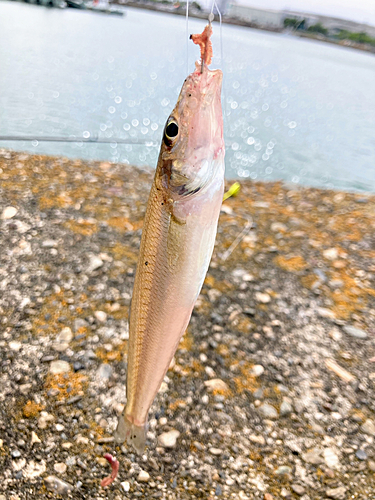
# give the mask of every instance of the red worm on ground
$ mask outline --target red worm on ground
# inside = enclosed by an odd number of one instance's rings
[[[116,478],[118,473],[120,463],[119,465],[119,461],[110,454],[108,453],[104,455],[104,458],[108,461],[111,466],[112,470],[111,475],[103,479],[100,484],[103,487],[109,486]]]

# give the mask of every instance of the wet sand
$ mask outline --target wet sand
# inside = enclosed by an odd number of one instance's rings
[[[129,305],[146,203],[153,171],[104,162],[93,162],[0,151],[0,500],[68,497],[80,499],[122,499],[126,498],[203,499],[375,499],[375,196],[286,186],[281,183],[241,182],[241,194],[224,202],[212,263],[188,329],[150,413],[150,427],[145,455],[139,458],[128,448],[115,446],[111,435],[124,404]],[[120,462],[119,478],[106,490],[99,485],[110,469],[103,456],[107,452],[115,454]]]

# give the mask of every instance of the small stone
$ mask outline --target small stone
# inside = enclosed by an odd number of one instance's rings
[[[263,446],[267,443],[266,442],[265,438],[261,435],[250,435],[249,438],[250,441],[252,442],[260,445]]]
[[[284,466],[286,465],[282,466],[281,466],[276,469],[275,474],[280,475],[290,474],[292,472],[292,468],[289,466]]]
[[[71,342],[73,338],[73,334],[70,328],[68,327],[64,327],[57,336],[56,339],[57,342],[64,342],[69,343]]]
[[[44,429],[47,428],[49,422],[53,421],[54,420],[54,416],[44,411],[42,411],[38,420],[38,426],[40,429]]]
[[[335,248],[331,248],[323,251],[323,255],[326,259],[331,260],[336,260],[338,257],[338,250]]]
[[[223,380],[216,378],[217,379],[212,379],[204,382],[204,384],[209,390],[214,391],[220,391],[225,392],[229,391],[229,387],[228,386]]]
[[[104,363],[99,367],[98,372],[97,371],[99,377],[104,380],[109,380],[112,375],[112,369],[111,365]]]
[[[47,248],[53,248],[57,246],[57,241],[51,239],[47,239],[42,242],[42,247]]]
[[[302,454],[302,459],[306,462],[311,464],[316,465],[323,463],[324,461],[321,455],[321,451],[315,448],[315,449],[310,450]]]
[[[280,416],[284,417],[289,415],[291,414],[293,410],[292,406],[288,401],[284,400],[281,405],[280,408]]]
[[[371,471],[375,472],[375,461],[371,460],[368,461],[368,466]]]
[[[54,466],[54,470],[59,473],[65,473],[67,469],[67,465],[65,463],[61,462],[62,463],[55,463]]]
[[[35,444],[41,443],[41,441],[38,436],[34,431],[32,431],[31,436],[31,446],[33,446]]]
[[[98,321],[102,323],[106,322],[107,318],[107,314],[103,311],[96,311],[95,310],[94,315],[97,320]]]
[[[9,206],[3,210],[1,217],[1,219],[6,220],[13,218],[17,213],[18,211],[15,207]]]
[[[148,482],[150,480],[150,476],[149,473],[143,470],[141,470],[138,475],[137,480],[139,482]]]
[[[86,272],[90,273],[98,269],[103,266],[103,260],[99,257],[92,254],[89,256],[90,260]]]
[[[40,476],[40,475],[44,474],[47,468],[46,466],[46,462],[43,460],[36,462],[34,460],[30,460],[27,464],[26,468],[24,469],[23,474],[26,479],[33,479]]]
[[[292,484],[291,487],[292,489],[297,495],[302,496],[305,492],[305,490],[303,486],[295,484]]]
[[[344,325],[343,328],[344,332],[353,337],[360,339],[366,339],[368,335],[367,336],[367,332],[361,329],[355,327],[351,325]]]
[[[10,349],[14,351],[19,351],[22,345],[20,342],[15,341],[11,341],[10,343],[9,341],[9,345],[8,343]]]
[[[317,311],[320,317],[330,319],[335,319],[336,317],[335,313],[329,309],[320,307],[319,308],[318,306]]]
[[[265,493],[264,496],[264,500],[274,500],[274,497],[269,493]]]
[[[285,224],[277,222],[275,222],[271,224],[271,230],[275,232],[286,232],[288,228],[287,227]]]
[[[338,470],[340,468],[340,464],[338,456],[333,448],[325,448],[323,451],[323,455],[324,461],[329,468]]]
[[[130,483],[127,481],[125,481],[120,483],[125,493],[129,492],[130,488]]]
[[[55,360],[57,361],[52,361],[50,367],[50,373],[54,374],[58,374],[65,373],[69,372],[71,368],[69,363],[65,361],[61,360]]]
[[[158,443],[165,448],[172,448],[176,446],[177,439],[180,435],[180,431],[173,429],[168,432],[165,432],[158,436]]]
[[[261,365],[254,365],[251,370],[251,374],[257,377],[261,376],[264,372],[265,370],[263,366]]]
[[[361,427],[361,430],[365,433],[371,436],[375,436],[375,425],[373,421],[369,419],[367,419],[363,424]]]
[[[48,476],[44,481],[46,485],[47,489],[59,495],[66,495],[72,492],[74,487],[70,484],[60,479],[55,476]]]
[[[365,451],[361,449],[358,449],[355,454],[358,459],[361,460],[365,460],[367,459],[367,455]]]
[[[58,423],[58,424],[55,425],[55,427],[58,432],[62,432],[64,429],[65,428],[64,425]]]
[[[278,413],[276,409],[271,405],[267,403],[263,403],[259,408],[259,410],[263,417],[267,419],[277,419],[278,417]]]
[[[22,455],[21,454],[19,450],[12,450],[11,452],[11,456],[14,458],[18,458]]]
[[[211,447],[210,446],[209,451],[212,455],[217,456],[221,455],[224,452],[221,449],[213,447]]]
[[[269,303],[271,300],[271,298],[269,294],[260,292],[256,292],[255,295],[255,299],[259,302],[263,303],[264,304]]]
[[[327,497],[328,497],[335,500],[344,500],[345,498],[346,489],[344,486],[340,486],[340,487],[329,489],[326,492]]]

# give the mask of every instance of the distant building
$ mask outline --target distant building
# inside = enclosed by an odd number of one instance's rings
[[[276,28],[282,28],[283,26],[284,15],[282,11],[270,10],[265,10],[252,7],[240,4],[236,2],[232,2],[229,7],[227,14],[232,17],[256,24],[259,26],[264,26]]]

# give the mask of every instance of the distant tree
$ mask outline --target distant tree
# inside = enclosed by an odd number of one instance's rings
[[[375,38],[373,38],[366,33],[364,32],[359,32],[359,33],[347,31],[348,30],[340,30],[336,37],[341,40],[350,40],[359,43],[369,44],[375,46]]]
[[[285,18],[284,21],[284,27],[289,27],[294,28],[296,29],[299,23],[299,20],[296,18]]]
[[[328,29],[324,27],[321,23],[317,23],[311,26],[306,30],[313,33],[319,33],[324,35],[328,35]]]

